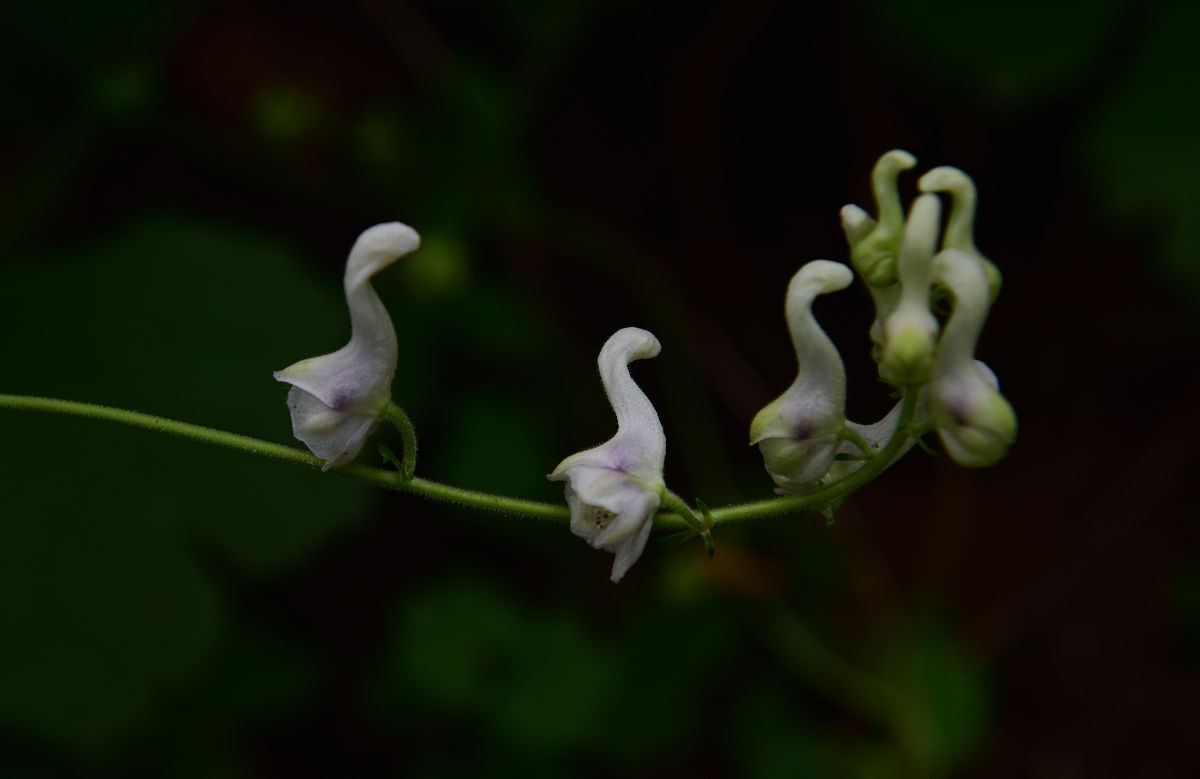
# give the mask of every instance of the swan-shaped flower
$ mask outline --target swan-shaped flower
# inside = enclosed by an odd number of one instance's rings
[[[938,196],[925,193],[917,198],[911,207],[897,264],[900,297],[893,311],[884,322],[884,339],[879,362],[880,377],[897,386],[919,386],[930,382],[935,364],[938,323],[930,309],[933,255],[938,238],[941,208]]]
[[[598,360],[601,381],[617,418],[618,428],[616,435],[604,444],[572,455],[563,460],[547,478],[554,481],[565,481],[565,496],[570,512],[570,530],[594,547],[616,554],[611,575],[612,582],[618,582],[644,551],[665,487],[663,476],[666,441],[663,429],[653,405],[631,377],[628,366],[631,361],[658,356],[661,347],[654,335],[643,329],[628,327],[615,332],[602,347]]]
[[[378,426],[384,411],[391,401],[391,385],[397,366],[397,340],[389,315],[370,283],[371,276],[420,246],[420,236],[410,227],[397,221],[370,227],[359,236],[349,255],[344,276],[344,290],[350,314],[352,333],[348,344],[336,352],[303,360],[273,374],[276,380],[292,384],[288,397],[294,435],[324,462],[322,471],[349,463],[360,451],[366,439]]]
[[[942,166],[926,172],[918,181],[918,188],[925,193],[945,192],[951,196],[952,203],[941,245],[941,249],[959,249],[976,258],[981,264],[988,282],[990,300],[994,302],[1001,288],[1002,278],[999,269],[979,251],[975,244],[973,235],[977,196],[976,188],[972,179],[961,170],[948,166]]]
[[[898,187],[899,174],[916,166],[916,158],[906,150],[892,150],[880,156],[872,170],[872,188],[878,215],[878,221],[861,208],[853,204],[843,207],[840,213],[843,230],[851,251],[851,264],[863,278],[875,304],[876,317],[869,329],[876,361],[884,340],[883,324],[895,309],[900,299],[900,288],[897,282],[897,263],[904,236],[904,214]]]
[[[811,490],[831,466],[845,426],[846,378],[843,364],[836,347],[815,320],[811,307],[817,296],[846,288],[853,280],[853,273],[845,264],[824,260],[815,260],[804,265],[790,280],[786,300],[786,316],[799,367],[796,379],[785,392],[758,412],[750,426],[750,445],[758,445],[768,472],[777,485],[776,492],[785,496]]]
[[[1017,435],[1017,419],[1012,407],[1000,393],[995,375],[985,364],[974,359],[973,353],[989,307],[989,284],[984,267],[977,258],[963,250],[949,249],[938,254],[933,265],[934,277],[949,289],[954,298],[954,307],[940,337],[936,370],[929,389],[933,419],[940,438],[951,458],[961,465],[972,467],[987,467],[1001,460]]]

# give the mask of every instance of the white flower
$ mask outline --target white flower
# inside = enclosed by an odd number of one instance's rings
[[[631,361],[658,356],[661,347],[654,335],[643,329],[628,327],[615,332],[603,346],[598,359],[601,380],[618,422],[617,434],[604,444],[573,455],[562,461],[547,478],[566,482],[565,497],[570,510],[570,530],[593,546],[616,554],[610,578],[617,583],[641,555],[648,540],[665,485],[663,479],[666,440],[658,415],[647,397],[632,379],[628,366]]]
[[[787,290],[786,315],[799,367],[797,377],[786,391],[758,412],[750,425],[750,444],[758,446],[768,472],[777,485],[776,493],[787,495],[812,489],[831,466],[845,424],[844,411],[846,392],[845,371],[837,349],[815,320],[811,308],[816,296],[847,288],[853,279],[853,272],[844,264],[816,259],[806,264],[793,277]]]
[[[963,466],[978,467],[990,466],[1002,458],[1016,437],[1017,421],[1012,407],[999,392],[996,377],[985,364],[974,359],[973,352],[989,307],[989,284],[983,266],[977,258],[963,250],[949,249],[937,254],[933,268],[935,277],[950,290],[954,297],[954,306],[938,345],[938,359],[934,376],[929,388],[933,418],[942,442],[952,459]]]
[[[420,246],[420,236],[406,224],[394,222],[373,226],[360,235],[349,254],[344,277],[344,288],[350,314],[352,333],[348,344],[336,352],[303,360],[273,374],[276,380],[292,384],[288,397],[294,435],[324,462],[322,471],[348,463],[357,455],[366,439],[379,425],[383,411],[391,401],[391,385],[397,364],[397,342],[392,323],[384,306],[370,284],[373,275]]]

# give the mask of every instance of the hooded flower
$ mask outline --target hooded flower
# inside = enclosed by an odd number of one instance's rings
[[[999,269],[979,251],[974,242],[973,234],[977,195],[973,180],[962,171],[954,167],[942,166],[929,171],[920,178],[917,186],[924,193],[946,192],[952,197],[952,203],[941,245],[942,249],[959,249],[976,258],[981,264],[988,282],[990,300],[994,301],[999,293],[1002,279]]]
[[[793,277],[787,290],[786,315],[799,367],[797,377],[789,388],[756,415],[750,426],[750,444],[759,446],[766,469],[776,484],[778,494],[794,494],[812,489],[831,467],[845,424],[846,377],[841,359],[835,346],[816,321],[811,309],[816,296],[846,288],[854,280],[850,268],[840,263],[818,260],[805,264]]]
[[[983,266],[976,257],[962,250],[950,249],[940,253],[934,260],[934,274],[938,282],[946,286],[954,296],[954,307],[939,340],[937,367],[930,387],[932,415],[940,438],[951,458],[961,465],[973,467],[987,467],[1000,460],[1016,437],[1017,421],[1012,407],[999,392],[996,377],[985,364],[974,359],[973,352],[989,307],[989,285]]]
[[[616,332],[604,345],[598,359],[601,381],[617,418],[618,428],[616,435],[604,444],[575,454],[562,461],[547,478],[566,482],[565,495],[570,511],[570,530],[593,546],[616,554],[611,577],[617,583],[641,555],[648,540],[664,488],[663,471],[666,441],[657,413],[647,397],[632,379],[628,366],[631,361],[658,356],[661,347],[654,335],[643,329],[628,327]]]
[[[344,276],[344,288],[350,314],[352,333],[348,344],[336,352],[300,361],[274,374],[276,380],[292,384],[288,397],[294,435],[324,462],[322,471],[348,463],[357,455],[366,439],[379,425],[382,413],[391,400],[391,385],[397,364],[397,342],[392,323],[384,306],[370,284],[370,277],[420,246],[420,236],[410,227],[397,221],[371,227],[360,235],[350,252]]]
[[[884,340],[879,363],[880,376],[895,386],[918,386],[926,383],[932,378],[936,355],[937,321],[930,309],[933,253],[938,239],[941,205],[936,195],[926,194],[918,197],[911,207],[897,264],[900,297],[894,310],[884,322]]]
[[[876,307],[876,316],[870,330],[876,359],[884,340],[883,323],[895,309],[900,299],[900,288],[897,282],[897,263],[904,236],[904,214],[898,189],[898,177],[902,172],[915,166],[916,158],[904,150],[891,150],[880,157],[872,171],[872,187],[878,215],[878,221],[856,205],[846,205],[841,211],[841,221],[851,252],[851,263],[865,281]]]

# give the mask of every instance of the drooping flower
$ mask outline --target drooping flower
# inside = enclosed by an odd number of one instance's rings
[[[926,194],[918,197],[911,207],[897,264],[900,297],[894,310],[884,322],[884,340],[879,361],[880,376],[896,386],[919,386],[929,382],[935,366],[938,323],[930,309],[933,253],[938,239],[941,205],[936,195]]]
[[[776,484],[776,493],[794,494],[814,488],[831,466],[845,422],[846,377],[843,364],[836,347],[815,320],[811,307],[817,296],[846,288],[854,280],[850,268],[840,263],[817,260],[805,264],[793,277],[787,290],[786,315],[799,367],[796,379],[786,391],[758,412],[750,426],[750,444],[758,446],[768,472]]]
[[[570,530],[592,546],[616,554],[610,578],[617,583],[642,554],[652,529],[653,518],[661,502],[666,441],[664,432],[653,405],[631,377],[628,365],[633,361],[657,356],[662,348],[654,335],[640,328],[628,327],[615,332],[603,346],[598,359],[600,379],[617,418],[618,428],[616,435],[604,444],[572,455],[563,460],[547,478],[565,482],[565,496],[570,512]]]
[[[949,249],[937,254],[933,267],[935,278],[949,289],[954,298],[954,307],[941,335],[934,378],[929,388],[932,414],[940,438],[950,457],[963,466],[986,467],[1000,460],[1015,439],[1017,431],[1016,415],[1008,401],[999,393],[996,377],[985,364],[974,359],[974,349],[985,320],[989,305],[989,284],[982,264],[973,256],[963,250]]]
[[[358,454],[367,438],[379,425],[383,411],[391,401],[391,384],[397,367],[397,340],[390,317],[370,283],[371,276],[420,246],[420,236],[410,227],[397,221],[372,227],[360,234],[349,255],[344,276],[344,289],[350,315],[352,331],[350,342],[336,352],[303,360],[273,374],[276,380],[291,384],[288,400],[294,435],[324,462],[322,471],[348,463]]]

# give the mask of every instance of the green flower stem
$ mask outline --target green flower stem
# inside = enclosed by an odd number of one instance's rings
[[[465,506],[504,513],[565,522],[569,521],[570,516],[568,508],[564,505],[539,502],[470,490],[415,477],[405,482],[394,482],[389,485],[398,490],[410,492],[437,500],[449,502]]]
[[[404,439],[405,450],[400,472],[352,463],[338,468],[334,472],[369,483],[434,499],[482,509],[565,522],[570,519],[567,506],[513,498],[461,488],[415,477],[416,437],[406,414],[392,403],[385,411],[385,416],[398,426]],[[236,449],[313,468],[321,468],[322,461],[307,451],[242,435],[138,412],[68,400],[0,394],[0,407],[101,419]],[[862,466],[843,479],[804,495],[753,502],[711,510],[708,514],[712,524],[785,514],[824,507],[871,481],[890,464],[908,437],[907,431],[916,406],[916,392],[906,392],[896,433],[889,442]],[[709,523],[698,520],[692,509],[674,493],[664,489],[664,508],[673,509],[656,515],[655,525],[664,528],[690,528],[701,534],[709,532]]]
[[[415,474],[417,451],[417,440],[414,427],[407,413],[393,402],[389,402],[383,413],[384,417],[395,424],[401,434],[403,442],[403,456],[401,470],[406,480],[411,480]]]
[[[875,456],[876,452],[858,433],[848,427],[844,427],[840,435],[843,439],[848,441],[858,448],[866,458],[870,459]]]
[[[38,397],[0,394],[0,407],[60,414],[105,420],[237,449],[267,457],[317,468],[321,467],[322,461],[306,451],[257,439],[251,437],[160,417],[149,414],[82,402]]]
[[[319,469],[324,462],[307,451],[242,435],[138,412],[98,405],[58,399],[0,394],[0,407],[53,413],[105,420],[228,447],[263,456]],[[483,509],[562,521],[570,519],[567,506],[525,500],[473,491],[419,478],[404,478],[404,473],[351,463],[331,471],[336,473],[380,486],[414,493],[435,499]],[[404,459],[406,464],[411,457],[415,465],[415,446],[410,447],[406,436]]]
[[[663,506],[673,509],[675,513],[666,515],[659,515],[656,520],[665,518],[678,519],[700,535],[708,534],[710,528],[699,518],[691,507],[677,494],[664,487],[660,495]],[[656,522],[656,524],[667,524],[662,522]]]

